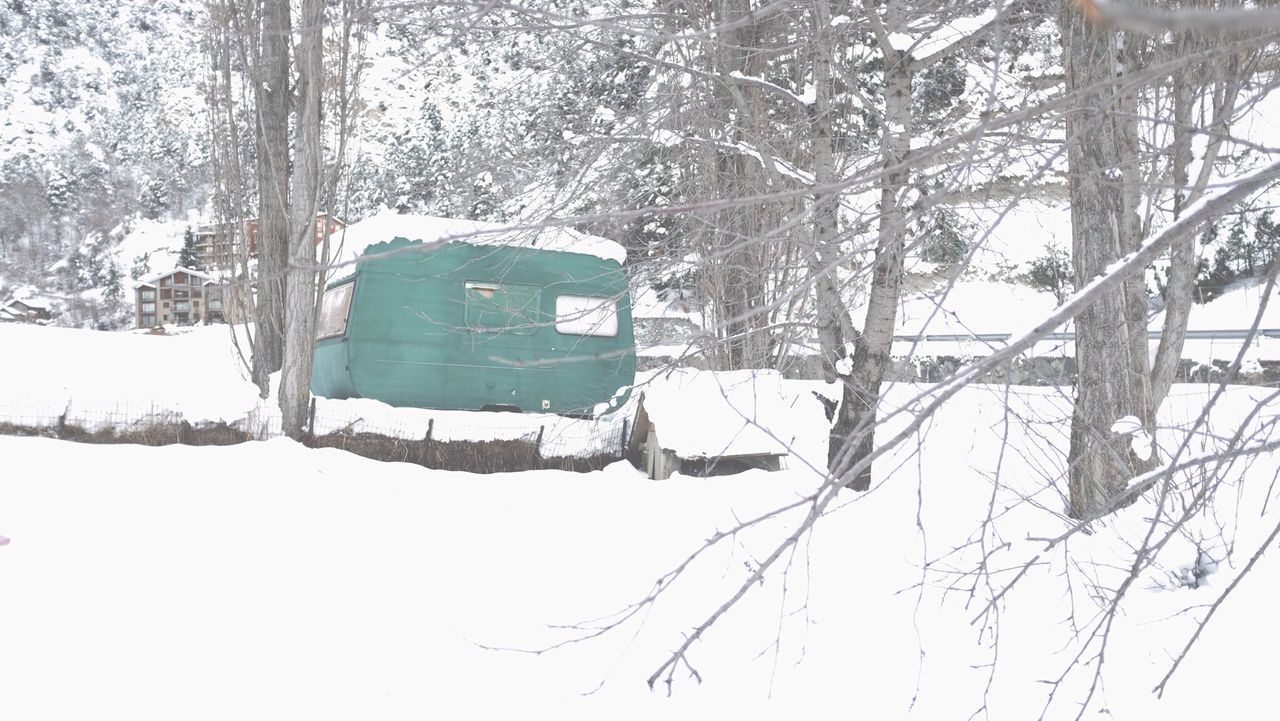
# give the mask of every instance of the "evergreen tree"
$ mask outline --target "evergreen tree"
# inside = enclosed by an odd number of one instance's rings
[[[114,263],[109,263],[105,272],[104,292],[104,296],[106,300],[113,304],[118,304],[122,302],[124,297],[124,291],[120,271]]]
[[[1195,301],[1205,304],[1222,295],[1229,286],[1240,281],[1260,277],[1267,272],[1276,255],[1276,246],[1280,239],[1280,229],[1268,210],[1251,220],[1243,214],[1237,216],[1224,241],[1218,242],[1216,226],[1207,230],[1202,240],[1206,253],[1211,246],[1213,250],[1211,265],[1206,259],[1201,258],[1195,282]]]
[[[1225,288],[1235,280],[1235,273],[1230,264],[1230,250],[1224,245],[1218,245],[1217,225],[1213,224],[1205,232],[1202,242],[1206,252],[1212,247],[1214,248],[1212,265],[1207,258],[1200,258],[1199,272],[1195,284],[1195,301],[1201,303],[1208,303],[1223,294]]]
[[[1267,272],[1276,257],[1277,244],[1280,243],[1280,225],[1273,221],[1271,211],[1268,210],[1259,215],[1255,223],[1253,248],[1255,255],[1255,261],[1258,275]]]
[[[956,211],[942,208],[922,218],[918,225],[923,236],[919,251],[921,260],[931,263],[944,264],[954,264],[963,260],[969,249],[968,235],[970,230],[960,219]]]
[[[1046,247],[1046,253],[1032,261],[1025,277],[1027,284],[1036,289],[1053,293],[1059,303],[1063,302],[1067,293],[1072,287],[1072,271],[1070,257],[1066,250],[1051,245]]]
[[[203,270],[200,264],[199,258],[195,246],[195,241],[193,232],[191,228],[187,227],[184,234],[184,239],[182,248],[179,254],[178,261],[179,266],[195,270]]]
[[[144,185],[141,199],[142,215],[149,219],[157,219],[169,206],[168,189],[163,181],[153,178]]]
[[[150,262],[150,253],[148,252],[134,258],[132,267],[130,271],[130,277],[136,281],[151,273]]]

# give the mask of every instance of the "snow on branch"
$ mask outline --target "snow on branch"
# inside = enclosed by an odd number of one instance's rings
[[[1008,14],[1008,9],[1002,13],[994,9],[989,9],[979,15],[972,17],[960,18],[944,24],[939,29],[923,38],[913,46],[905,49],[912,49],[921,56],[913,62],[913,66],[918,70],[931,66],[981,38]]]
[[[729,77],[738,83],[750,85],[767,90],[790,101],[802,108],[806,108],[814,102],[814,95],[810,91],[801,96],[783,87],[759,77],[746,75],[736,70],[729,73]]]
[[[815,181],[812,173],[800,169],[789,163],[774,156],[766,156],[753,146],[743,142],[724,144],[736,149],[740,152],[757,160],[767,171],[771,167],[783,175],[808,185],[812,185]]]

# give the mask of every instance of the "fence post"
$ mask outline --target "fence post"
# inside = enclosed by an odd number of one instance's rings
[[[314,428],[316,413],[316,409],[317,403],[316,399],[313,395],[310,400],[309,418],[307,432],[307,440],[309,445],[314,439]]]
[[[541,455],[541,447],[544,433],[545,429],[545,425],[540,426],[535,444],[536,449],[539,455]]]
[[[628,419],[623,419],[622,430],[620,441],[620,454],[623,459],[625,459],[627,454],[627,446],[629,438],[628,435]]]
[[[434,467],[439,464],[432,465],[429,461],[431,457],[432,440],[434,423],[434,418],[428,418],[428,426],[425,435],[420,445],[420,457],[418,460],[419,465],[426,467]]]

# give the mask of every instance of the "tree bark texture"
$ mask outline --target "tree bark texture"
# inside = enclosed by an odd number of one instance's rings
[[[855,340],[851,373],[843,379],[843,402],[831,436],[829,448],[829,470],[855,490],[868,490],[872,479],[870,467],[864,468],[853,478],[845,478],[850,469],[874,451],[874,430],[881,387],[889,362],[902,274],[906,227],[902,196],[909,183],[909,171],[903,164],[909,153],[912,122],[912,60],[909,54],[885,46],[885,105],[882,154],[886,173],[881,180],[878,231],[866,317],[862,333]]]
[[[1119,87],[1128,63],[1121,36],[1088,23],[1073,2],[1063,2],[1061,21],[1067,93],[1081,93],[1066,122],[1073,243],[1073,268],[1077,290],[1105,271],[1123,255],[1137,249],[1141,241],[1141,226],[1137,211],[1140,194],[1134,90]],[[1110,428],[1121,417],[1134,415],[1149,433],[1154,432],[1154,407],[1151,394],[1146,325],[1147,304],[1141,275],[1128,279],[1120,289],[1105,294],[1076,317],[1077,389],[1070,436],[1069,467],[1069,514],[1075,518],[1090,518],[1109,504],[1130,478],[1154,466],[1154,455],[1144,461],[1133,452],[1129,436],[1114,434]]]
[[[302,0],[299,33],[300,38],[295,59],[298,70],[297,103],[294,150],[287,282],[285,290],[285,332],[279,398],[285,435],[297,439],[303,435],[307,417],[316,320],[316,258],[315,229],[324,169],[321,135],[321,106],[324,77],[322,35],[324,20],[324,0]]]
[[[285,317],[284,310],[289,231],[289,116],[290,72],[289,42],[291,36],[289,0],[264,0],[261,24],[261,56],[254,79],[257,102],[257,159],[259,198],[259,211],[254,241],[258,260],[255,311],[256,331],[253,347],[253,380],[266,395],[269,374],[281,369],[283,360]]]
[[[1197,261],[1194,235],[1172,244],[1168,280],[1165,290],[1164,318],[1161,337],[1152,367],[1152,395],[1154,408],[1158,408],[1168,392],[1174,380],[1181,355],[1191,308]],[[1189,68],[1183,67],[1172,76],[1173,140],[1170,152],[1170,167],[1174,190],[1174,213],[1175,220],[1189,201],[1188,174],[1192,156],[1192,108],[1194,101]]]

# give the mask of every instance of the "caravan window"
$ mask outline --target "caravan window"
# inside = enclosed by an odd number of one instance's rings
[[[609,337],[616,337],[618,333],[617,303],[611,298],[592,297],[571,295],[561,295],[556,298],[556,331],[567,334]]]
[[[501,332],[519,334],[532,334],[542,320],[539,311],[540,290],[537,286],[504,283],[467,281],[465,285],[465,324],[469,330],[481,332]]]
[[[323,296],[321,310],[317,328],[316,339],[321,339],[343,335],[346,331],[349,311],[353,295],[354,281],[327,290]]]

